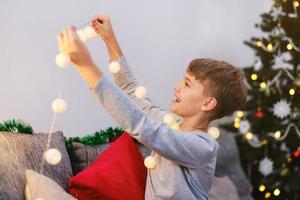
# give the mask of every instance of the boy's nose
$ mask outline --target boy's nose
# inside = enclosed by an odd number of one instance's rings
[[[180,88],[179,90],[179,85],[177,83],[174,87],[174,91],[177,92],[179,92]]]

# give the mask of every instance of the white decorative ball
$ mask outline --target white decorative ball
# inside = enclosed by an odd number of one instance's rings
[[[52,165],[56,165],[57,164],[61,161],[62,157],[62,156],[59,150],[55,148],[52,148],[48,150],[44,153],[45,159],[47,162],[48,163]]]
[[[88,39],[88,37],[86,31],[84,29],[80,29],[76,31],[78,32],[77,33],[80,39],[84,42]]]
[[[91,39],[96,38],[99,36],[97,32],[95,31],[93,27],[89,26],[84,29],[86,36],[87,39]]]
[[[67,108],[67,104],[63,99],[59,98],[58,98],[54,100],[52,104],[52,110],[56,113],[62,113],[66,112]]]
[[[152,169],[156,167],[156,159],[152,156],[147,156],[144,161],[144,165],[149,169]]]
[[[171,127],[176,130],[179,130],[180,126],[179,123],[175,122],[174,122]]]
[[[163,121],[163,122],[169,125],[170,125],[174,124],[175,120],[175,119],[172,113],[168,113],[164,116]]]
[[[208,134],[215,139],[216,139],[220,136],[220,132],[218,128],[214,127],[210,127],[208,130]]]
[[[67,54],[61,53],[57,55],[56,58],[56,63],[59,67],[64,68],[68,66],[69,64],[70,66],[71,61],[69,55]]]
[[[135,92],[135,96],[140,99],[144,98],[146,96],[147,92],[146,88],[141,86],[140,86],[136,88]]]
[[[264,158],[264,159],[259,162],[259,171],[262,175],[267,176],[273,172],[273,162],[267,157]]]
[[[243,133],[247,133],[250,129],[250,124],[248,120],[242,120],[241,122],[240,120],[240,125],[239,129],[240,133],[245,134]]]
[[[111,61],[113,62],[110,62],[109,66],[109,70],[114,74],[118,73],[120,71],[121,67],[120,63],[116,61]]]

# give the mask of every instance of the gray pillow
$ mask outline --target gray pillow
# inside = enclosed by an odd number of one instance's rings
[[[110,145],[109,143],[107,144],[102,144],[98,145],[90,146],[75,142],[72,143],[73,148],[69,151],[69,154],[72,165],[74,175],[75,175],[94,162]],[[140,143],[135,140],[135,142],[140,151],[143,156],[144,157],[145,157],[150,154],[150,150],[146,147]]]
[[[253,199],[250,194],[251,194],[251,185],[244,172],[241,166],[239,156],[239,151],[233,135],[234,134],[226,132],[223,130],[221,130],[222,134],[220,136],[217,140],[220,146],[217,155],[217,160],[216,167],[215,176],[219,177],[228,176],[232,181],[235,185],[237,189],[237,191],[241,200],[249,200]]]
[[[109,144],[103,144],[90,146],[75,142],[72,143],[72,148],[69,152],[70,159],[72,164],[73,172],[74,176],[75,175],[94,162],[102,152],[103,152],[111,145]]]
[[[32,134],[34,135],[26,134],[14,133],[0,132],[0,199],[12,199],[17,200],[25,198],[24,194],[25,182],[25,169],[31,169],[39,172],[42,160],[43,153],[46,147],[48,136],[48,134]],[[63,134],[62,132],[57,132],[52,134],[50,145],[50,148],[56,148],[62,153],[62,159],[60,163],[56,165],[51,165],[45,162],[43,173],[46,176],[56,181],[62,188],[66,189],[68,181],[72,176],[72,170],[68,154],[65,146]]]

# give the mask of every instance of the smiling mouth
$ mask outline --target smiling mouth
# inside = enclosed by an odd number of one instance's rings
[[[175,94],[175,98],[174,96],[173,102],[180,103],[181,102],[181,98],[180,100]]]

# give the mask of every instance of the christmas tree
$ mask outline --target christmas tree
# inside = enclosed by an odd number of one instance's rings
[[[236,133],[236,138],[240,151],[241,162],[245,171],[252,183],[253,189],[252,195],[256,199],[300,199],[300,99],[300,1],[292,0],[275,0],[270,11],[261,15],[261,22],[255,26],[260,29],[261,35],[250,39],[244,43],[255,51],[255,60],[252,65],[244,69],[246,79],[245,82],[248,88],[248,99],[244,110],[235,112],[233,122],[229,124],[225,124],[221,127]]]

